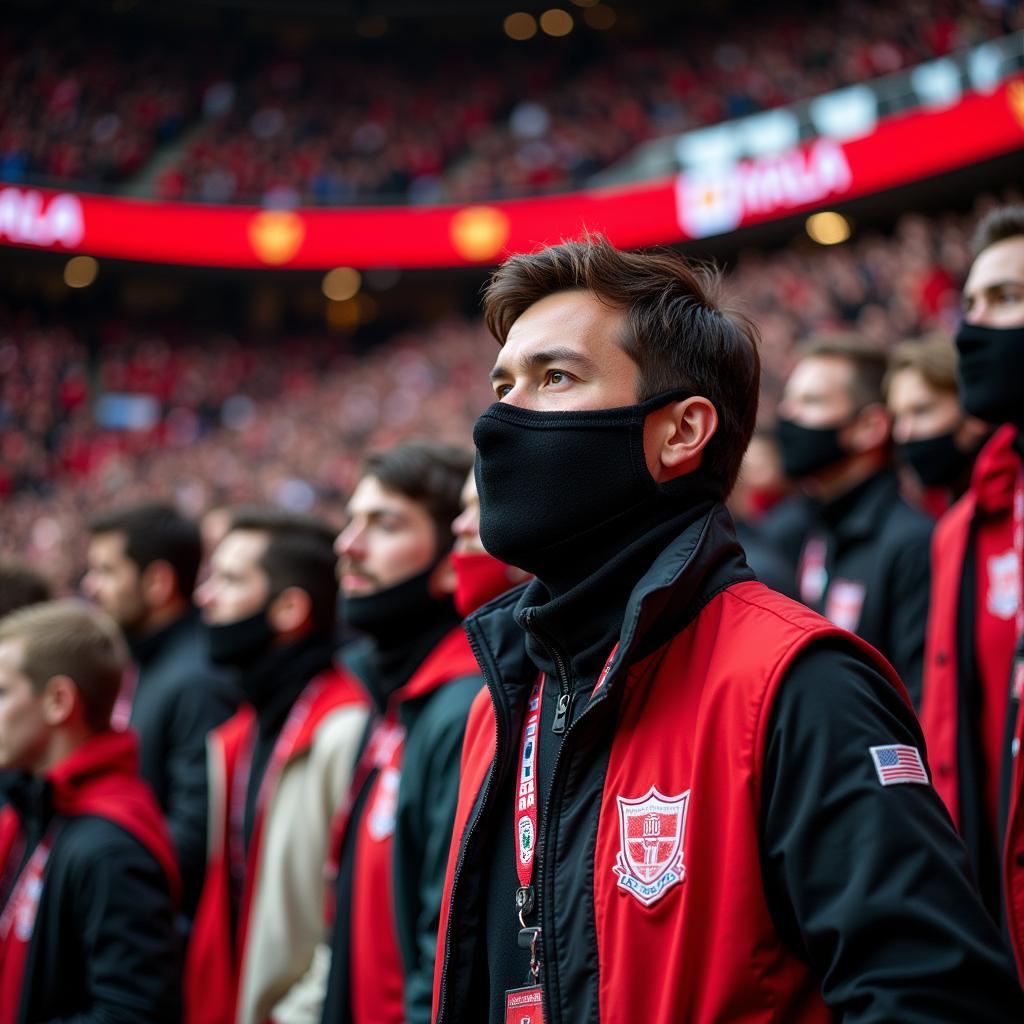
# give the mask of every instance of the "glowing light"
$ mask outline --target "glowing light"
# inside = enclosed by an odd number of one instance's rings
[[[546,34],[556,37],[562,37],[567,35],[572,31],[574,24],[572,16],[565,10],[558,8],[546,10],[540,17],[540,27]]]
[[[505,32],[512,40],[523,41],[533,37],[537,32],[537,22],[531,14],[524,12],[515,12],[504,19],[503,27]]]
[[[338,267],[326,273],[322,283],[322,291],[325,297],[335,302],[345,302],[358,294],[362,281],[361,275],[357,270],[347,267]]]
[[[68,287],[76,289],[86,288],[93,284],[98,274],[99,266],[97,259],[90,256],[73,256],[66,264],[64,270],[64,282]]]
[[[849,222],[839,213],[832,211],[822,211],[809,216],[806,222],[806,231],[812,240],[822,245],[834,245],[846,241],[851,236],[851,228]]]

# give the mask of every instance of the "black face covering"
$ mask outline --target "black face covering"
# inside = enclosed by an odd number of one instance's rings
[[[961,480],[970,468],[975,453],[964,451],[955,444],[955,431],[928,438],[901,443],[896,446],[900,457],[913,471],[924,486],[950,486]]]
[[[245,669],[251,666],[271,648],[274,635],[267,617],[269,604],[253,615],[231,623],[207,626],[210,658],[215,664],[238,667]]]
[[[1010,328],[995,328],[963,323],[957,334],[956,343],[959,354],[959,373],[962,404],[967,413],[993,424],[1011,423],[1024,428],[1024,325]]]
[[[435,561],[424,571],[400,583],[364,596],[347,596],[344,600],[344,615],[348,625],[381,641],[388,641],[395,632],[405,635],[417,629],[423,617],[432,619],[434,609],[441,603],[430,591],[430,578],[437,564]]]
[[[643,403],[613,409],[572,412],[537,412],[495,402],[478,420],[473,431],[477,452],[475,474],[480,497],[480,534],[485,549],[495,557],[544,579],[583,567],[573,561],[582,553],[600,547],[598,539],[617,529],[624,535],[671,491],[675,502],[687,487],[688,476],[660,488],[647,469],[643,445],[644,421],[650,412],[693,394],[682,389],[656,396]]]
[[[852,421],[848,420],[836,426],[823,428],[810,428],[786,419],[779,419],[776,426],[776,434],[785,475],[795,480],[811,476],[849,457],[850,453],[843,448],[839,438],[840,431]]]

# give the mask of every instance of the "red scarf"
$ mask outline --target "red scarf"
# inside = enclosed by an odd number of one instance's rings
[[[104,818],[122,828],[139,841],[163,867],[174,903],[180,899],[180,880],[172,842],[154,796],[138,774],[138,744],[134,733],[103,732],[93,737],[46,773],[56,817],[67,818],[88,815]],[[46,864],[56,834],[52,825],[16,878],[0,917],[0,1022],[16,1021],[24,982],[24,973],[46,876]],[[9,870],[8,859],[22,855],[21,822],[14,808],[9,805],[0,810],[0,877]]]

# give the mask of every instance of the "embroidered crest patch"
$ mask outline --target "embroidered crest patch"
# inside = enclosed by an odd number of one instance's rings
[[[1008,621],[1016,614],[1020,598],[1020,578],[1018,558],[1015,551],[1011,549],[1002,555],[989,557],[988,566],[987,610],[995,617]]]
[[[643,797],[632,799],[617,796],[620,832],[620,849],[613,869],[618,877],[618,886],[631,894],[645,907],[658,901],[671,887],[684,880],[683,846],[690,789],[675,797],[665,797],[653,785]]]
[[[865,585],[855,581],[836,579],[829,591],[824,612],[825,617],[840,627],[850,632],[855,632],[859,624],[866,593]]]

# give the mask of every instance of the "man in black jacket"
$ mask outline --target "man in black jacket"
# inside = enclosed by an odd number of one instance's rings
[[[338,822],[334,860],[337,875],[332,970],[323,1019],[326,1024],[376,1024],[382,1021],[429,1022],[438,918],[458,782],[459,760],[468,709],[482,682],[451,597],[456,585],[449,558],[453,542],[452,522],[460,512],[460,493],[472,461],[468,451],[440,443],[410,442],[370,456],[348,505],[349,521],[336,543],[347,622],[368,636],[363,652],[350,652],[362,667],[377,713],[356,769],[353,789]]]
[[[139,736],[142,775],[151,786],[166,816],[177,850],[184,885],[182,911],[189,919],[194,911],[204,873],[207,817],[205,774],[205,740],[209,731],[230,717],[241,700],[229,673],[209,662],[207,641],[191,599],[202,552],[198,527],[169,505],[154,503],[125,508],[98,516],[91,522],[87,572],[81,588],[119,624],[129,642],[137,671],[130,675],[113,714],[115,727],[131,726]]]
[[[76,602],[53,602],[22,609],[0,621],[0,768],[19,770],[8,778],[9,804],[0,813],[0,1019],[7,1024],[71,1021],[81,1024],[173,1024],[180,1020],[180,962],[172,902],[178,880],[171,841],[153,796],[138,775],[137,739],[130,733],[110,731],[108,722],[124,669],[123,645],[113,623],[97,611]]]
[[[761,538],[798,557],[797,582],[800,600],[832,621],[868,641],[888,658],[900,675],[917,707],[920,699],[928,602],[931,520],[900,497],[898,479],[891,461],[891,417],[886,407],[882,388],[887,366],[885,355],[847,337],[819,341],[806,349],[788,379],[779,409],[778,434],[785,473],[801,483],[805,492],[803,514],[791,518],[786,530],[773,530],[789,512],[783,508],[761,523]]]
[[[495,274],[484,301],[488,324],[501,345],[492,375],[496,399],[475,425],[482,540],[492,555],[536,574],[536,581],[485,606],[465,623],[488,686],[469,713],[440,935],[437,1024],[546,1020],[550,1024],[751,1020],[909,1022],[1019,1019],[1023,1007],[1010,964],[972,883],[963,848],[927,776],[919,727],[899,679],[869,645],[752,579],[724,504],[756,417],[759,369],[754,328],[716,303],[713,279],[671,254],[622,253],[592,238],[513,257]]]

